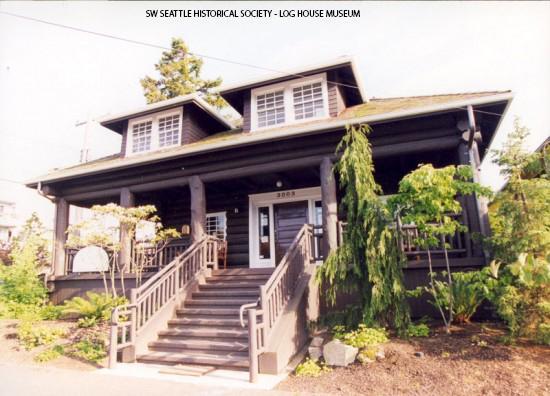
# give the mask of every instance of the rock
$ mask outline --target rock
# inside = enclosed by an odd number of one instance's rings
[[[377,361],[381,361],[381,360],[385,359],[385,354],[383,349],[380,349],[376,352],[375,357]]]
[[[308,352],[311,359],[312,360],[316,361],[320,359],[323,355],[322,349],[321,347],[313,346],[309,346],[308,348]]]
[[[424,353],[422,352],[416,352],[415,351],[414,356],[421,358],[425,357],[424,356]]]
[[[323,355],[325,360],[328,365],[335,366],[346,366],[354,362],[356,357],[358,353],[358,348],[354,347],[344,344],[338,340],[333,340],[323,346]]]
[[[324,343],[324,339],[321,337],[314,337],[311,342],[310,345],[310,347],[322,347],[323,343]]]

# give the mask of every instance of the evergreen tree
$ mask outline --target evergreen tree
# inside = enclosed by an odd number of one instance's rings
[[[140,81],[143,88],[147,103],[153,103],[172,98],[197,92],[201,93],[206,101],[212,105],[221,108],[227,104],[218,94],[212,93],[212,89],[219,86],[222,81],[221,77],[214,80],[206,80],[201,78],[201,72],[203,64],[203,60],[190,52],[188,47],[182,39],[176,38],[172,38],[171,49],[163,52],[159,63],[155,64],[155,69],[160,73],[160,78],[157,79],[147,76]]]
[[[392,225],[394,220],[386,205],[379,199],[380,187],[374,180],[374,168],[370,144],[367,137],[371,129],[366,125],[362,125],[357,128],[349,127],[337,149],[342,155],[336,167],[341,183],[346,191],[342,203],[347,215],[347,225],[342,245],[329,255],[318,273],[318,280],[327,288],[326,292],[330,300],[334,303],[338,292],[358,292],[360,297],[361,321],[368,325],[390,326],[397,330],[400,335],[404,333],[410,321],[408,306],[405,299],[402,268],[405,259],[399,248]]]

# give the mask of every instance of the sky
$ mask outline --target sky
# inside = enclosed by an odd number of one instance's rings
[[[212,78],[220,76],[229,84],[272,73],[265,70],[237,65],[210,58],[214,57],[282,71],[343,55],[355,56],[368,97],[391,97],[511,89],[515,96],[492,146],[498,148],[512,127],[515,116],[531,129],[528,149],[535,149],[550,132],[550,2],[391,2],[211,2],[135,2],[46,2],[0,2],[0,10],[57,23],[168,47],[172,37],[182,37],[194,52],[205,55],[203,77]],[[145,104],[139,79],[152,74],[162,50],[61,28],[0,14],[0,200],[16,201],[20,222],[37,210],[48,226],[52,225],[53,204],[20,183],[57,168],[78,163],[84,137],[85,121]],[[147,9],[360,9],[361,18],[292,18],[232,19],[146,18]],[[90,159],[118,152],[120,136],[99,126],[89,128]],[[497,168],[486,158],[481,169],[482,182],[494,188],[503,184]]]

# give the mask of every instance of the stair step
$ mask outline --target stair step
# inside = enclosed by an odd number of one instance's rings
[[[259,290],[259,286],[264,283],[258,284],[260,283],[245,283],[239,282],[241,283],[232,282],[234,283],[228,282],[227,283],[221,282],[216,283],[208,284],[199,284],[199,291],[208,290],[214,290],[218,291],[227,290]]]
[[[182,317],[177,317],[168,321],[168,326],[210,326],[233,327],[240,327],[240,319],[236,317],[232,316],[231,318],[223,317],[208,317],[206,318],[202,317],[198,318],[194,317],[184,316]]]
[[[151,342],[148,345],[151,350],[206,350],[223,351],[246,352],[248,351],[248,341],[244,340],[223,341],[195,339],[186,339],[182,340],[178,339],[159,339],[159,340]]]
[[[169,367],[159,370],[159,373],[164,374],[181,375],[190,376],[194,376],[198,377],[209,373],[217,369],[213,366],[207,366],[187,365],[177,364],[177,365]]]
[[[239,299],[235,298],[227,299],[215,299],[209,298],[211,299],[201,299],[197,300],[191,299],[184,301],[184,307],[193,307],[197,306],[212,307],[229,306],[233,306],[240,307],[241,305],[251,303],[257,299],[251,298]]]
[[[242,275],[220,276],[211,276],[206,279],[207,283],[222,282],[231,282],[254,281],[259,281],[264,282],[269,279],[270,275],[254,274],[249,275]]]
[[[227,269],[213,270],[212,273],[213,276],[221,276],[244,275],[269,275],[269,276],[273,273],[274,269],[272,268],[253,268],[255,269],[247,268],[235,268],[233,269]]]
[[[211,316],[225,316],[238,317],[239,313],[239,308],[235,307],[215,308],[210,308],[206,307],[200,308],[189,308],[180,308],[176,310],[177,315],[189,315],[196,316],[194,315],[206,316],[204,315]]]
[[[246,368],[249,366],[248,357],[240,355],[234,356],[230,353],[226,354],[190,353],[178,353],[157,351],[155,352],[151,352],[137,357],[138,362],[173,364],[197,364],[217,366]]]
[[[243,290],[242,289],[222,290],[207,290],[195,292],[192,293],[192,298],[195,299],[203,298],[220,297],[245,297],[249,296],[254,297],[259,297],[259,288],[251,290],[247,289]]]
[[[248,336],[248,330],[245,328],[218,328],[194,326],[186,327],[169,328],[158,332],[159,336],[168,337],[185,337],[208,338],[210,337],[215,338],[237,338],[246,339]]]

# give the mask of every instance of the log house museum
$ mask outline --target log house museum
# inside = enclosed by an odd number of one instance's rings
[[[396,192],[400,179],[420,164],[431,163],[437,167],[470,163],[475,176],[513,96],[511,92],[481,92],[428,96],[367,99],[353,59],[345,57],[294,71],[285,76],[269,76],[221,88],[218,93],[242,116],[242,126],[236,128],[196,94],[181,96],[101,119],[101,125],[122,136],[120,153],[79,165],[55,171],[26,184],[54,200],[56,206],[53,271],[49,281],[52,301],[59,302],[90,290],[103,289],[99,273],[72,271],[76,251],[65,247],[70,205],[85,207],[112,202],[125,206],[155,204],[164,226],[191,231],[179,240],[172,241],[147,271],[145,282],[129,292],[130,304],[113,312],[110,365],[114,367],[117,361],[218,366],[249,370],[252,381],[260,373],[279,373],[307,341],[307,321],[316,318],[319,310],[327,310],[313,280],[315,269],[340,240],[345,216],[339,205],[342,194],[332,167],[337,158],[335,150],[348,125],[369,124],[376,178],[386,196]],[[459,217],[467,230],[448,239],[451,266],[462,269],[485,265],[485,252],[470,235],[489,232],[486,205],[474,196],[460,198],[463,210]],[[414,245],[415,225],[402,226],[402,248],[408,260],[404,278],[410,288],[426,281],[426,253]],[[121,229],[121,260],[129,260],[133,250],[127,234]],[[434,267],[444,266],[442,252],[434,251]],[[412,305],[413,313],[421,314],[426,307]],[[132,275],[125,275],[131,287]]]

